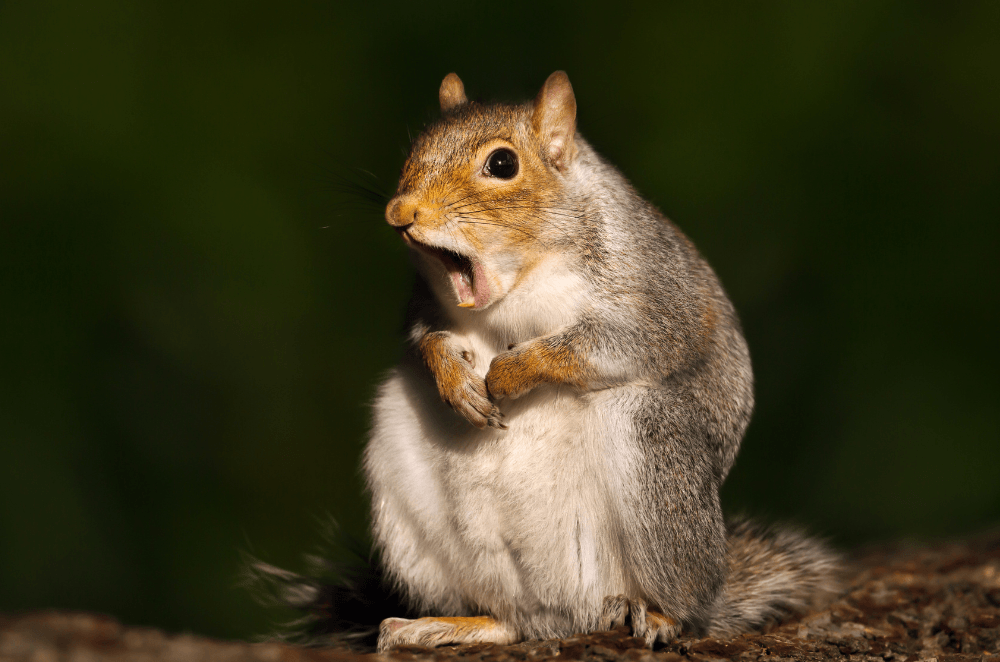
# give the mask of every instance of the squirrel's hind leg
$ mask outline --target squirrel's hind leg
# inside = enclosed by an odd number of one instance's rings
[[[646,601],[641,599],[630,599],[624,595],[606,596],[603,603],[599,629],[606,630],[629,623],[632,631],[632,636],[644,639],[647,647],[652,648],[655,642],[668,643],[674,640],[680,633],[680,626],[672,619],[657,611],[648,609]]]
[[[432,647],[449,644],[494,643],[504,645],[517,643],[521,638],[517,631],[509,625],[487,616],[474,617],[426,617],[412,620],[400,618],[388,618],[381,622],[377,646],[378,652],[383,652],[394,646],[403,645],[415,645]]]

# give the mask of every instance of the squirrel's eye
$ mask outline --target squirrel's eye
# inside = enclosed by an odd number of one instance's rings
[[[518,173],[518,162],[516,154],[511,149],[501,148],[491,153],[487,159],[484,169],[485,175],[502,179],[511,179]]]

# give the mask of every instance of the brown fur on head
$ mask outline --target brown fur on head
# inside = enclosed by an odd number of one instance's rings
[[[469,103],[461,80],[453,73],[445,77],[438,92],[443,116],[428,127],[414,142],[402,172],[395,197],[387,204],[386,219],[418,253],[426,275],[440,284],[451,282],[452,300],[464,307],[484,308],[505,295],[544,253],[545,239],[566,218],[566,204],[563,180],[577,153],[574,146],[576,102],[567,75],[563,72],[552,73],[533,102],[521,105]],[[509,157],[502,149],[512,153],[517,164],[510,175]],[[449,287],[436,287],[439,296],[446,300]]]

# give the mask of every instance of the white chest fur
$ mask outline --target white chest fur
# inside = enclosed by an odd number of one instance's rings
[[[622,424],[608,417],[602,393],[580,394],[567,387],[542,386],[519,400],[501,403],[509,430],[476,429],[441,402],[429,373],[420,365],[400,366],[383,385],[375,405],[375,422],[364,462],[373,498],[374,531],[387,567],[426,611],[457,615],[484,609],[494,614],[521,618],[551,613],[566,603],[599,605],[604,596],[621,592],[625,580],[616,569],[614,535],[607,527],[610,492],[607,480],[609,426]],[[483,312],[456,310],[457,337],[475,356],[476,372],[484,377],[491,359],[507,345],[550,333],[572,322],[586,302],[587,289],[578,278],[543,264],[505,299]]]

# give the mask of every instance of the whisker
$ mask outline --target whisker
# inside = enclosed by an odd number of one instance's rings
[[[571,218],[583,218],[583,212],[574,213],[570,210],[564,208],[554,207],[522,206],[509,205],[511,206],[493,207],[481,207],[480,209],[470,210],[472,214],[485,211],[525,210],[540,211],[557,216],[563,216]],[[462,205],[464,207],[470,205]]]
[[[461,243],[456,235],[455,231],[456,227],[467,239],[468,237],[467,235],[461,227],[459,223],[453,224],[450,223],[446,225],[448,231],[456,245],[461,245]]]
[[[552,219],[546,218],[537,214],[528,213],[521,216],[533,219],[547,223],[548,227],[552,228],[561,232],[565,237],[571,237],[567,230],[568,228],[561,227],[560,222],[558,221],[553,222]],[[513,221],[506,218],[504,222],[498,222],[494,221],[494,224],[505,227],[515,227],[516,229],[523,230],[520,226],[526,225],[524,222],[519,220]],[[480,219],[481,217],[469,215],[477,212],[466,212],[453,215],[458,218],[475,218]]]
[[[538,236],[523,229],[527,224],[522,219],[526,218],[545,223],[547,227],[558,232],[567,239],[572,239],[574,235],[572,231],[574,226],[565,225],[565,220],[554,220],[543,215],[532,213],[523,213],[519,216],[523,218],[515,220],[510,219],[506,219],[502,222],[495,221],[490,218],[490,224],[502,227],[510,227],[538,239]],[[479,216],[472,216],[475,212],[466,212],[452,215],[457,218],[471,218],[479,220],[486,220]]]
[[[467,219],[463,220],[459,220],[458,223],[462,223],[478,225],[483,225],[499,227],[506,229],[511,229],[521,233],[537,241],[541,241],[544,245],[546,243],[532,233],[516,226],[502,223],[491,222],[484,220],[472,220]]]
[[[464,204],[465,205],[454,206],[455,203],[460,202],[476,195],[477,194],[473,193],[457,200],[451,205],[448,207],[455,209],[461,209],[472,205],[481,203],[481,200],[474,200],[471,202]]]

